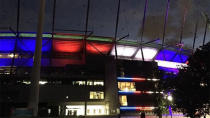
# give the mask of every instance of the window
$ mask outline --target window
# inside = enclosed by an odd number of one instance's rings
[[[103,80],[95,80],[94,82],[94,86],[104,86],[104,84]]]
[[[135,84],[135,82],[118,82],[118,86],[119,90],[124,91],[136,91]]]
[[[70,115],[77,116],[84,115],[85,111],[85,106],[83,105],[67,105],[66,107],[65,114],[66,116]]]
[[[127,102],[127,96],[123,95],[121,96],[119,96],[121,106],[127,106],[128,105]]]
[[[81,85],[79,86],[84,85],[85,85],[85,81],[73,81],[73,83],[72,81],[73,85]]]
[[[88,80],[87,83],[87,85],[92,86],[93,85],[93,81],[92,80]]]
[[[98,91],[90,91],[90,99],[104,99],[104,92]]]
[[[87,112],[88,110],[87,115],[106,115],[107,114],[107,110],[105,106],[106,105],[87,105]]]

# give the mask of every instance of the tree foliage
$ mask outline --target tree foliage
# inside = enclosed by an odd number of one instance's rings
[[[166,79],[160,82],[160,87],[163,89],[173,91],[174,104],[173,106],[174,110],[185,113],[183,114],[190,117],[192,117],[201,116],[207,114],[209,114],[210,102],[210,43],[207,43],[207,44],[197,49],[193,55],[189,58],[188,62],[188,66],[181,69],[179,71],[178,75],[174,76],[170,76]]]

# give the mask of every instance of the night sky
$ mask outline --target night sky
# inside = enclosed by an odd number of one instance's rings
[[[192,46],[194,29],[196,20],[199,19],[198,34],[196,43],[196,47],[202,44],[203,34],[204,34],[205,20],[204,16],[201,15],[201,12],[205,12],[210,18],[210,0],[171,0],[170,4],[168,22],[167,30],[165,39],[166,39],[167,44],[174,44],[179,41],[182,18],[184,13],[184,9],[186,9],[186,21],[184,29],[183,38],[183,42],[185,46],[191,48]],[[114,37],[115,26],[117,10],[117,6],[118,0],[91,0],[90,7],[89,21],[88,30],[93,31],[93,35],[103,36]],[[55,26],[56,29],[62,29],[69,30],[67,29],[85,30],[85,24],[87,4],[87,0],[57,0]],[[118,33],[118,37],[122,37],[130,33],[130,36],[125,40],[140,40],[140,32],[142,21],[145,0],[121,0],[121,4],[119,22]],[[148,0],[148,7],[146,17],[145,31],[144,34],[143,41],[153,40],[158,38],[162,39],[164,17],[166,8],[167,0]],[[39,0],[21,0],[20,27],[20,31],[32,32],[36,31]],[[17,0],[0,0],[0,27],[6,27],[10,26],[16,29],[16,18]],[[52,18],[53,0],[46,0],[46,12],[45,19],[44,32],[51,32],[52,26]],[[207,33],[206,42],[210,41],[210,24],[209,29]],[[6,31],[5,29],[0,31]]]

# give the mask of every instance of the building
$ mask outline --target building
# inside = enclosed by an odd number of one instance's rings
[[[161,58],[162,52],[159,47],[153,44],[145,44],[142,50],[144,57],[144,62],[142,56],[141,49],[138,48],[138,43],[133,41],[125,41],[121,40],[117,42],[116,49],[117,49],[118,59],[115,59],[115,50],[114,39],[109,37],[104,37],[90,36],[85,39],[85,35],[75,34],[55,33],[52,38],[52,33],[43,34],[41,78],[40,83],[39,114],[43,116],[76,115],[116,115],[120,113],[125,114],[139,113],[139,111],[152,111],[155,106],[154,102],[155,94],[162,94],[155,91],[155,81],[159,81],[155,76],[155,71],[164,65],[158,65],[165,60]],[[0,115],[5,116],[11,113],[12,107],[26,107],[28,102],[30,83],[31,74],[33,62],[33,55],[35,48],[35,33],[19,33],[19,35],[7,32],[0,34],[0,76],[1,86],[0,93],[3,97],[0,99],[2,114]],[[181,54],[173,53],[174,54],[173,58]],[[166,61],[171,61],[171,59]]]

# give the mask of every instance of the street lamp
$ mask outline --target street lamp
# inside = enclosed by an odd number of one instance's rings
[[[172,101],[173,99],[174,98],[170,95],[168,95],[167,98],[169,101]]]

